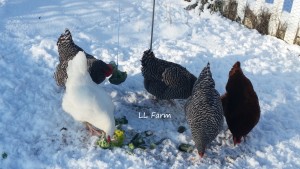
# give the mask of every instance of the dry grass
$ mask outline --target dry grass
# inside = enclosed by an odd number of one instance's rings
[[[198,5],[197,1],[196,3],[189,5],[183,9],[187,10],[190,10],[195,9]]]
[[[210,13],[213,13],[219,11],[221,12],[223,7],[223,1],[221,0],[217,0],[213,2],[215,3],[212,3],[212,4],[207,1],[209,0],[202,0],[198,1],[194,2],[196,3],[191,4],[184,8],[186,10],[190,10],[194,9],[199,6],[200,13],[201,12],[203,12],[205,7],[210,10]],[[188,0],[184,0],[186,1]]]
[[[268,35],[269,33],[269,25],[270,19],[272,14],[266,9],[262,9],[260,14],[257,17],[254,13],[250,8],[249,4],[248,3],[245,7],[244,12],[245,10],[245,15],[242,23],[248,28],[251,29],[255,29],[260,33],[264,35]]]
[[[235,21],[244,24],[247,28],[252,29],[256,29],[260,34],[265,35],[270,35],[269,28],[270,21],[272,14],[267,8],[261,9],[259,14],[255,15],[253,11],[250,9],[250,5],[247,3],[244,9],[244,16],[243,21],[237,14],[237,10],[238,4],[236,0],[230,0],[226,3],[225,4],[223,0],[216,0],[215,3],[211,4],[210,5],[209,0],[200,0],[188,6],[184,9],[189,10],[194,9],[198,6],[199,6],[199,10],[203,12],[204,9],[207,3],[207,8],[210,9],[211,13],[215,12],[220,11],[221,15],[233,21]],[[272,35],[275,36],[280,39],[284,40],[288,24],[286,22],[282,23],[280,21],[275,34]],[[294,40],[294,44],[300,45],[300,26],[297,31],[297,33]],[[184,0],[190,2],[192,2],[189,0]]]
[[[201,4],[199,10],[200,8],[200,12],[203,12],[204,11],[204,7],[208,2],[208,0],[201,0]]]
[[[246,4],[244,11],[244,18],[242,22],[246,27],[250,29],[254,29],[256,28],[258,24],[258,20],[257,17],[254,13],[250,8],[249,4]]]
[[[278,27],[276,31],[276,35],[275,36],[280,39],[284,40],[285,35],[287,28],[287,23],[286,22],[282,23],[280,21]]]
[[[208,8],[209,10],[210,8],[210,13],[218,12],[218,10],[221,14],[223,11],[223,3],[225,3],[221,0],[216,0],[214,3],[209,5]]]
[[[294,43],[295,44],[300,45],[300,29],[299,27],[295,36]]]
[[[268,35],[269,33],[269,25],[270,19],[272,14],[268,11],[270,10],[265,9],[262,9],[260,14],[258,16],[259,23],[258,24],[256,27],[256,30],[263,35]]]
[[[198,5],[197,1],[196,3],[189,5],[183,9],[187,10],[190,10],[195,9]]]
[[[236,21],[237,15],[237,10],[238,2],[237,4],[236,0],[229,0],[229,1],[224,7],[222,12],[221,13],[223,16],[233,21]]]

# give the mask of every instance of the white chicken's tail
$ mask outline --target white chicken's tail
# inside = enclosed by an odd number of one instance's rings
[[[85,55],[84,52],[80,51],[79,51],[75,57],[70,61],[68,63],[67,71],[68,77],[67,81],[72,81],[74,82],[85,77],[87,77],[86,75],[88,74],[87,67],[87,60]]]
[[[112,136],[115,129],[114,112],[114,106],[112,102],[112,99],[108,93],[99,85],[93,82],[87,70],[87,60],[85,54],[82,52],[80,52],[69,62],[67,70],[68,78],[66,84],[66,92],[63,97],[63,101],[62,106],[64,110],[68,113],[76,120],[84,122],[88,122],[94,126],[100,129],[105,131],[108,135]]]

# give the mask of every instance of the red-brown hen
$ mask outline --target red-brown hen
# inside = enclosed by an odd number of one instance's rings
[[[229,78],[226,87],[226,93],[221,97],[224,113],[229,129],[233,136],[234,145],[235,145],[241,142],[241,138],[246,136],[255,126],[258,122],[260,117],[260,110],[259,101],[255,91],[254,90],[251,81],[244,75],[242,70],[240,66],[240,62],[238,60],[233,66],[229,73]]]

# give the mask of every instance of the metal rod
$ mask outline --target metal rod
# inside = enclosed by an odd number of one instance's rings
[[[119,45],[120,47],[119,42],[119,36],[120,32],[119,34],[120,30],[120,0],[119,0],[118,13],[119,13],[118,16],[118,40],[117,53],[117,66],[118,68],[118,64],[119,50]]]
[[[152,20],[151,36],[150,45],[150,51],[152,51],[152,47],[153,37],[153,33],[154,21],[155,7],[155,0],[153,0],[153,7]]]

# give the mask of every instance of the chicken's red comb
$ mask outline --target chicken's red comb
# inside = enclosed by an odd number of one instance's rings
[[[113,69],[112,65],[108,64],[106,65],[110,68],[105,72],[105,76],[107,77],[109,76],[113,73]]]

